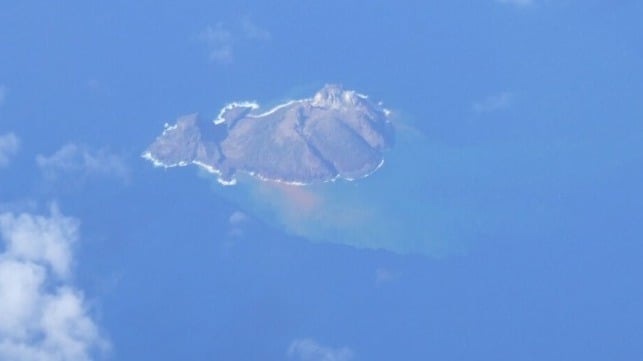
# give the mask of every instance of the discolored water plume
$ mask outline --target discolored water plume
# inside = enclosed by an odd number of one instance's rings
[[[176,125],[168,126],[143,155],[157,166],[169,167],[195,164],[210,173],[215,173],[219,182],[228,186],[217,185],[214,190],[220,195],[238,204],[245,211],[288,233],[319,242],[334,242],[361,248],[382,249],[403,253],[441,254],[451,237],[449,221],[441,218],[440,212],[434,211],[424,184],[428,173],[421,160],[430,151],[428,143],[411,128],[401,126],[394,130],[389,111],[370,101],[366,96],[334,86],[326,86],[312,98],[288,102],[261,114],[255,114],[258,107],[255,103],[234,103],[226,106],[212,123],[204,122],[195,115],[180,118]]]

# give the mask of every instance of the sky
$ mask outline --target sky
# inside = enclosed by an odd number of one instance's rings
[[[643,288],[640,283],[643,200],[643,4],[635,1],[505,0],[410,2],[304,1],[246,1],[224,3],[204,1],[18,2],[3,4],[0,13],[0,360],[281,360],[306,361],[411,360],[631,360],[643,353]],[[321,230],[296,207],[290,223],[274,222],[284,207],[268,212],[260,206],[275,196],[218,186],[215,179],[191,167],[164,170],[154,167],[140,155],[169,122],[192,112],[213,119],[229,101],[256,101],[265,109],[290,99],[308,97],[329,82],[365,93],[392,111],[399,136],[382,169],[356,185],[339,184],[328,192],[340,217],[363,208],[380,210],[374,221],[341,233]],[[412,227],[388,228],[388,221]]]

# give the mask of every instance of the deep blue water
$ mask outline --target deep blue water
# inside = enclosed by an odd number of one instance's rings
[[[594,0],[581,3],[537,1],[532,8],[517,8],[493,2],[443,1],[424,5],[344,2],[216,3],[130,2],[47,4],[28,1],[5,5],[0,14],[0,83],[9,89],[0,110],[0,133],[15,132],[23,142],[10,167],[0,170],[0,201],[20,204],[58,202],[63,213],[80,219],[82,237],[77,249],[75,281],[95,307],[96,319],[114,345],[110,359],[283,360],[292,340],[309,337],[328,347],[350,347],[357,360],[570,360],[631,360],[642,354],[643,292],[640,283],[642,184],[643,55],[640,4],[632,1],[610,2]],[[422,135],[392,150],[384,168],[353,191],[354,183],[314,190],[345,209],[376,209],[374,221],[337,235],[297,214],[290,224],[278,221],[285,208],[260,209],[273,200],[220,189],[193,168],[156,170],[139,155],[168,121],[195,111],[212,118],[229,101],[256,100],[266,108],[287,99],[309,96],[325,83],[341,83],[378,99]],[[68,142],[119,153],[131,171],[129,183],[94,178],[73,184],[47,184],[33,163],[36,154],[51,154]],[[236,36],[232,64],[210,62],[208,45],[198,38],[206,27],[220,22]],[[504,92],[511,94],[511,103],[494,111],[476,112],[474,104]],[[241,23],[245,17],[271,33],[268,41],[243,39]],[[229,216],[239,210],[250,218],[240,225],[229,224]],[[351,247],[379,247],[384,241],[387,251]],[[400,229],[386,226],[399,219]]]

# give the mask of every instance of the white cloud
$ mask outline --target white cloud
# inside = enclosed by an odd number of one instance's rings
[[[72,264],[73,247],[78,238],[78,220],[64,216],[53,206],[50,215],[45,216],[28,213],[16,214],[8,212],[0,213],[0,239],[3,251],[0,255],[0,359],[18,361],[89,361],[93,353],[108,349],[108,342],[101,336],[96,324],[90,316],[83,293],[70,283]]]
[[[512,5],[517,6],[528,6],[534,4],[534,0],[496,0],[496,2],[504,4]]]
[[[292,342],[288,349],[287,356],[293,360],[306,361],[349,361],[353,359],[354,355],[352,350],[347,347],[337,348],[333,348],[320,345],[315,340],[309,339],[297,339]]]
[[[242,25],[242,30],[245,37],[252,40],[257,40],[266,41],[271,39],[271,33],[265,29],[260,27],[249,18],[245,18],[242,22],[241,27]]]
[[[60,216],[57,211],[53,208],[51,218],[35,217],[27,213],[16,216],[10,213],[4,213],[0,215],[0,233],[5,241],[5,251],[2,255],[17,259],[34,261],[40,264],[49,265],[55,277],[66,278],[70,272],[71,260],[71,247],[78,237],[77,232],[78,225],[75,219]]]
[[[243,212],[239,211],[235,211],[230,215],[229,219],[229,223],[234,226],[241,225],[247,222],[248,220],[248,216]]]
[[[223,244],[226,249],[230,249],[235,246],[236,243],[246,237],[246,231],[247,227],[251,224],[251,220],[244,212],[238,211],[234,211],[229,217],[229,226],[227,230],[226,236]]]
[[[46,179],[50,181],[54,181],[62,177],[71,175],[76,179],[82,179],[95,176],[115,178],[124,182],[128,180],[129,171],[122,158],[103,149],[97,151],[93,151],[85,147],[72,144],[66,144],[50,156],[38,155],[36,158],[36,163]]]
[[[504,92],[489,96],[484,99],[473,104],[473,110],[478,113],[483,113],[496,111],[505,109],[509,107],[513,102],[514,96],[511,92]]]
[[[201,34],[200,38],[206,43],[209,49],[209,54],[210,60],[218,63],[227,64],[233,62],[233,42],[234,44],[232,33],[224,27],[223,23],[218,23],[213,26],[207,26],[205,30]]]
[[[267,41],[271,39],[271,33],[265,29],[260,27],[248,18],[245,18],[234,31],[221,22],[212,25],[208,25],[199,35],[199,39],[208,45],[209,57],[211,61],[221,64],[231,64],[234,60],[235,48],[240,45],[243,45],[249,41]]]
[[[6,167],[10,163],[10,159],[16,154],[19,148],[20,144],[20,140],[15,134],[11,133],[5,134],[0,134],[0,168]]]

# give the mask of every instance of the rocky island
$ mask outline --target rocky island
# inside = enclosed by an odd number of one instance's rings
[[[166,124],[164,131],[143,153],[143,157],[151,161],[155,166],[166,167],[183,166],[194,164],[217,175],[220,183],[228,185],[235,183],[235,174],[243,172],[262,179],[300,185],[329,181],[339,179],[352,180],[368,176],[383,164],[383,151],[392,146],[394,139],[394,130],[389,118],[389,112],[380,105],[372,102],[364,95],[337,85],[326,85],[311,98],[292,101],[277,106],[263,113],[257,113],[259,106],[253,102],[232,103],[224,107],[213,121],[204,120],[196,114],[180,117],[174,125]]]

